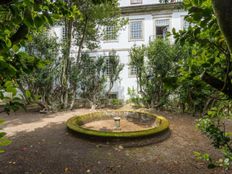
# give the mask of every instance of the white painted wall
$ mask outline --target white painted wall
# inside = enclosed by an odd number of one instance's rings
[[[63,27],[59,25],[56,25],[52,27],[52,31],[51,29],[49,33],[54,37],[57,37],[59,42],[61,42],[62,38],[62,32],[63,30],[62,29]]]
[[[152,35],[153,35],[153,30],[152,26],[153,24],[153,20],[152,15],[135,15],[137,16],[132,16],[126,17],[127,19],[132,20],[136,19],[143,20],[144,33],[144,40],[140,41],[129,41],[129,25],[125,26],[119,33],[119,36],[117,41],[110,42],[106,41],[101,41],[101,43],[100,44],[102,49],[116,49],[114,50],[123,49],[130,49],[133,45],[137,44],[135,45],[147,44],[149,41],[149,36]]]

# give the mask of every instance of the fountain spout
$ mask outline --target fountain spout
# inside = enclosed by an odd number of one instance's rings
[[[117,116],[118,117],[114,117],[115,124],[115,128],[113,129],[117,130],[121,130],[120,124],[120,120],[121,118]]]

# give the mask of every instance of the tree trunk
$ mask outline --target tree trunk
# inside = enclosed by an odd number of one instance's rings
[[[225,82],[222,81],[210,75],[206,72],[204,72],[201,77],[202,80],[213,87],[227,95],[228,97],[232,98],[232,87],[231,82],[228,81],[225,85]]]
[[[80,58],[82,53],[82,49],[85,39],[87,27],[88,21],[88,16],[87,18],[86,16],[85,21],[84,27],[82,33],[82,37],[80,41],[80,44],[78,46],[78,54],[76,60],[76,64],[75,68],[79,68]],[[72,101],[70,107],[71,111],[73,109],[75,102],[76,98],[77,86],[77,82],[78,84],[77,80],[74,80],[73,84],[72,95]]]
[[[71,20],[67,20],[66,18],[65,23],[65,32],[67,33],[66,37],[65,44],[63,52],[63,63],[61,79],[62,93],[61,102],[63,106],[64,109],[67,109],[68,107],[68,103],[69,99],[68,94],[69,77],[70,69],[70,53],[71,45],[72,31],[73,21]]]
[[[95,94],[90,101],[90,99],[88,99],[91,109],[91,110],[95,110],[97,106],[96,103],[96,99]]]
[[[229,48],[231,53],[232,53],[232,20],[231,16],[232,8],[232,1],[230,0],[212,0],[213,7],[215,14],[217,18],[218,23],[222,32],[224,35]]]
[[[114,85],[114,83],[113,82],[109,82],[110,84],[109,83],[109,88],[106,93],[107,98],[109,98],[110,93]]]

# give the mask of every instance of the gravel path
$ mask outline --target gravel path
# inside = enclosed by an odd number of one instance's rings
[[[4,116],[5,120],[7,120],[3,129],[3,131],[7,133],[8,136],[13,136],[21,132],[30,132],[34,131],[39,128],[42,128],[51,124],[61,124],[67,121],[67,119],[71,118],[73,116],[85,113],[91,112],[93,111],[85,109],[81,109],[79,110],[70,111],[66,112],[62,112],[51,114],[45,114],[47,115],[36,113],[14,113],[13,115],[7,116],[6,115]],[[37,117],[38,120],[34,121],[35,120],[29,120],[31,119],[27,117]],[[8,121],[8,117],[10,118]]]
[[[171,122],[171,137],[163,142],[143,147],[135,148],[125,148],[119,145],[111,145],[104,143],[94,142],[82,139],[68,132],[65,125],[65,121],[74,115],[90,112],[91,110],[81,109],[75,111],[50,114],[45,115],[33,112],[26,113],[22,112],[13,114],[9,116],[0,114],[0,118],[4,118],[6,123],[2,130],[7,132],[10,139],[14,142],[5,148],[6,152],[0,155],[0,174],[83,174],[87,173],[96,174],[183,174],[218,174],[223,172],[219,170],[208,170],[205,164],[201,161],[197,161],[193,155],[193,151],[211,152],[213,156],[218,157],[217,153],[211,146],[205,137],[201,135],[199,131],[195,129],[195,118],[185,115],[178,115],[166,113],[157,113],[167,117]]]

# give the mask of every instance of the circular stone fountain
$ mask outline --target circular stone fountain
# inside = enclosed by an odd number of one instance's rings
[[[164,132],[169,129],[169,121],[165,118],[161,116],[157,116],[157,115],[145,112],[125,111],[106,111],[104,112],[98,112],[77,116],[70,118],[67,122],[67,127],[73,131],[86,135],[93,137],[116,138],[133,138],[150,136]]]

